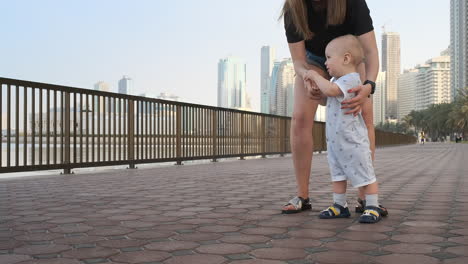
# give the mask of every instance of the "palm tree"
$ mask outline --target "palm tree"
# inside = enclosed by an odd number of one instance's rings
[[[449,123],[452,123],[454,128],[456,132],[464,134],[465,139],[468,133],[468,87],[465,88],[460,90],[456,100],[455,100],[453,109],[449,115]]]

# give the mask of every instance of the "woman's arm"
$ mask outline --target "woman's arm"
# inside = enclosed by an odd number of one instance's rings
[[[375,82],[378,74],[379,66],[379,62],[377,45],[374,30],[364,34],[357,37],[359,39],[364,51],[365,63],[365,79],[361,81],[369,80]],[[351,109],[345,114],[357,114],[361,110],[361,106],[365,101],[371,92],[371,84],[363,85],[348,90],[349,93],[356,93],[356,96],[353,98],[342,102],[343,108],[347,108]]]
[[[295,43],[288,43],[289,48],[295,71],[298,76],[304,79],[306,72],[310,69],[306,61],[306,56],[305,41],[300,41]],[[313,82],[305,81],[305,86],[308,90],[308,94],[311,99],[318,100],[322,97],[320,93],[317,89],[314,89],[316,85]]]

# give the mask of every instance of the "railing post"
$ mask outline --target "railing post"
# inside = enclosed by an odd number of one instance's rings
[[[64,168],[64,174],[71,174],[71,170],[70,165],[70,146],[71,142],[70,133],[70,95],[69,91],[64,93],[65,99],[64,97],[65,101],[64,109],[61,111],[65,110],[65,121],[64,128],[65,138],[64,153],[64,157],[63,164],[68,168]],[[33,113],[34,115],[34,110]]]
[[[245,160],[245,151],[244,144],[245,146],[244,137],[245,132],[244,129],[245,129],[244,122],[244,113],[241,113],[241,118],[240,135],[241,151],[240,160]]]
[[[134,135],[134,127],[135,123],[134,108],[134,101],[132,100],[128,100],[128,118],[127,116],[128,123],[127,144],[129,165],[129,169],[135,169],[134,156]]]
[[[266,117],[262,115],[261,118],[261,131],[262,139],[261,137],[262,143],[262,158],[266,158],[266,128],[265,130],[266,121],[265,119]]]
[[[281,152],[280,156],[283,157],[286,151],[286,138],[285,140],[286,132],[286,118],[283,118],[281,121],[282,130],[281,128],[282,134],[280,139],[281,147]]]
[[[218,125],[217,120],[217,113],[216,109],[213,109],[212,112],[212,134],[213,150],[212,148],[213,155],[212,162],[217,162],[217,154],[218,156],[217,149],[217,134],[218,128],[217,130]]]
[[[176,156],[177,160],[176,165],[182,165],[181,150],[181,134],[182,124],[181,111],[181,107],[182,106],[178,105],[176,107]],[[194,124],[191,124],[191,129],[192,129]]]

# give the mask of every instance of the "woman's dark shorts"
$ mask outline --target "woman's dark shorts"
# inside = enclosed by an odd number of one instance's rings
[[[318,67],[322,69],[323,71],[327,72],[327,69],[325,65],[326,58],[324,57],[318,56],[308,51],[306,51],[306,59],[307,63]]]

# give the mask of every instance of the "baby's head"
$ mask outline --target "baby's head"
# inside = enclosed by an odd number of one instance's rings
[[[356,72],[357,66],[364,61],[364,53],[361,45],[359,41],[356,36],[352,35],[345,35],[336,38],[331,41],[327,46],[325,51],[326,59],[325,64],[330,75],[334,77],[340,77],[344,75],[352,72]]]

